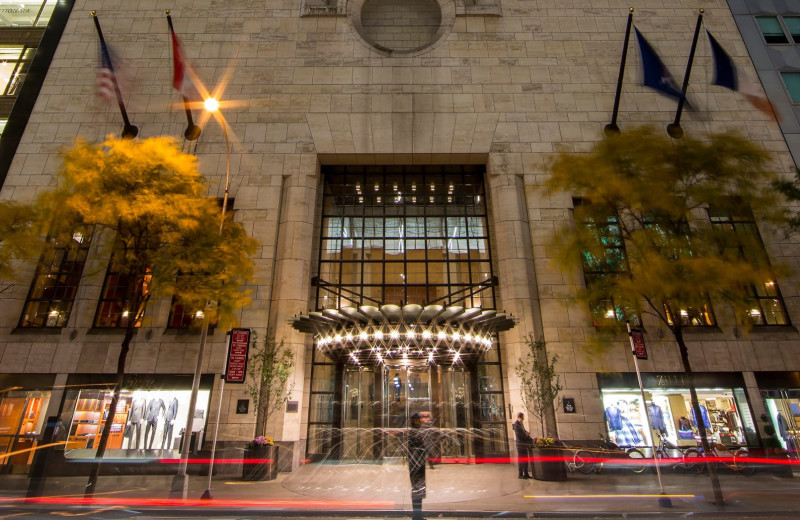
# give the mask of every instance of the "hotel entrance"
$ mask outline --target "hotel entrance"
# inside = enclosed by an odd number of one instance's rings
[[[422,413],[426,427],[434,428],[438,454],[444,457],[502,456],[508,453],[500,348],[497,334],[514,326],[514,318],[496,310],[494,291],[498,281],[493,272],[482,165],[412,165],[406,166],[323,166],[324,187],[319,230],[319,263],[311,283],[316,290],[314,310],[292,319],[293,327],[314,337],[313,358],[309,402],[307,455],[312,460],[382,461],[403,456],[404,439],[413,413]]]
[[[343,419],[341,459],[354,462],[369,462],[404,457],[405,436],[413,413],[420,413],[424,419],[424,427],[435,428],[435,455],[446,458],[468,458],[474,456],[474,449],[471,410],[469,406],[470,386],[470,373],[462,367],[445,367],[429,364],[408,365],[387,365],[379,369],[350,367],[345,369],[343,395],[344,401],[341,411]]]

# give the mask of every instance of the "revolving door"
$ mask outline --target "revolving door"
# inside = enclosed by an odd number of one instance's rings
[[[470,374],[466,368],[422,363],[415,365],[385,365],[377,367],[349,367],[345,369],[342,393],[342,415],[343,421],[341,459],[356,462],[369,462],[380,460],[402,458],[411,415],[418,412],[425,418],[424,426],[435,429],[434,456],[446,458],[473,457],[475,448],[471,435],[470,386]]]

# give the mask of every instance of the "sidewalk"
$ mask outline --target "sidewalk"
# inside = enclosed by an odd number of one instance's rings
[[[691,513],[727,516],[748,513],[786,514],[787,518],[800,516],[800,478],[778,477],[763,472],[749,477],[738,474],[720,474],[720,480],[726,504],[719,507],[710,503],[712,494],[710,480],[706,474],[677,474],[667,470],[663,477],[665,494],[672,495],[670,508],[659,506],[659,489],[656,474],[608,473],[586,475],[571,473],[567,482],[550,482],[517,479],[515,466],[505,464],[457,465],[439,465],[427,474],[428,495],[423,504],[426,516],[489,516],[504,512],[506,516],[546,515],[561,516],[590,514],[669,516]],[[274,481],[252,482],[220,477],[212,480],[213,503],[202,502],[208,512],[217,508],[222,512],[263,511],[318,514],[321,510],[330,515],[339,512],[399,516],[411,509],[408,469],[402,464],[308,464],[291,473],[282,473]],[[199,505],[197,501],[171,502],[167,500],[172,476],[100,476],[95,498],[142,507],[193,507]],[[62,497],[82,497],[86,477],[52,477],[47,480],[46,495]],[[24,498],[28,479],[23,476],[0,475],[0,496]],[[189,499],[199,499],[206,487],[207,477],[194,476],[190,480]],[[156,504],[148,500],[159,499]]]

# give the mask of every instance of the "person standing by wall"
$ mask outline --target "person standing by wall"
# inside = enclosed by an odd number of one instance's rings
[[[412,516],[412,520],[424,520],[422,514],[422,501],[426,496],[426,464],[428,460],[425,435],[421,429],[422,421],[419,413],[414,413],[411,417],[411,429],[409,433],[408,444],[408,456],[409,472],[411,484],[411,495],[413,512]]]
[[[518,479],[527,479],[532,478],[529,469],[530,458],[533,441],[529,433],[525,428],[523,423],[524,419],[524,413],[520,412],[517,416],[517,420],[513,424],[513,430],[515,434],[518,459]]]

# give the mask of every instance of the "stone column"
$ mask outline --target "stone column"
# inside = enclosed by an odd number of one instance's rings
[[[276,246],[276,257],[269,307],[269,330],[274,331],[277,341],[283,339],[295,356],[294,374],[288,382],[293,388],[290,400],[298,402],[298,412],[276,414],[271,421],[274,425],[268,425],[268,430],[277,432],[280,440],[294,443],[293,470],[297,465],[304,449],[301,439],[306,436],[301,426],[305,408],[304,382],[307,363],[305,358],[307,337],[291,328],[289,321],[294,315],[308,311],[312,263],[314,225],[318,199],[319,165],[315,162],[306,161],[305,168],[301,167],[299,172],[284,178]]]
[[[522,166],[517,154],[499,155],[490,155],[488,181],[493,227],[493,243],[499,246],[492,250],[500,284],[498,301],[500,309],[513,314],[519,321],[515,328],[501,335],[501,339],[508,400],[513,411],[511,421],[518,411],[524,410],[520,396],[520,383],[515,370],[516,360],[526,352],[525,336],[531,334],[536,338],[543,338],[543,327],[529,222],[525,197],[525,186],[521,176]],[[554,413],[549,413],[544,419],[544,432],[557,435],[557,426]],[[530,427],[534,435],[541,431],[539,424],[531,423]]]

